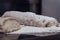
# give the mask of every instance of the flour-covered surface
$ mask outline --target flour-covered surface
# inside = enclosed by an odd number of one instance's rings
[[[46,27],[48,28],[44,27],[38,27],[26,26],[21,25],[21,29],[10,33],[6,33],[9,34],[26,34],[38,36],[43,36],[54,35],[58,33],[60,33],[60,27],[54,27],[56,26],[52,27]]]

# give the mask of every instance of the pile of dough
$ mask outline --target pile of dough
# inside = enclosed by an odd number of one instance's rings
[[[11,17],[0,17],[0,31],[5,32],[9,32],[16,31],[16,30],[20,29],[20,23],[15,19]]]
[[[31,26],[42,27],[46,27],[57,26],[59,22],[57,21],[58,20],[52,17],[45,16],[41,15],[36,15],[35,13],[29,12],[25,12],[13,11],[7,11],[7,13],[6,11],[2,17],[9,17],[7,16],[18,18],[19,22],[24,25]]]

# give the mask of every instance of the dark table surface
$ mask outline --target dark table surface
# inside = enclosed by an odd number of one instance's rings
[[[60,40],[60,34],[53,35],[49,36],[44,36],[44,37],[31,35],[24,34],[18,35],[9,35],[2,33],[0,33],[0,40]]]
[[[50,36],[41,37],[39,36],[27,35],[23,34],[25,35],[21,34],[23,35],[19,35],[21,36],[17,39],[20,40],[60,40],[60,34],[58,34]]]

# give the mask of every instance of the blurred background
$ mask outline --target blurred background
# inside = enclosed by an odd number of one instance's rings
[[[38,13],[36,14],[41,14],[41,0],[0,0],[0,16],[6,11],[12,11],[12,10],[16,11],[20,11],[24,12],[28,11]]]
[[[33,12],[39,15],[42,15],[40,14],[44,15],[54,17],[59,20],[57,21],[60,21],[60,0],[0,0],[0,16],[2,16],[5,11],[18,11],[27,12],[25,11]]]

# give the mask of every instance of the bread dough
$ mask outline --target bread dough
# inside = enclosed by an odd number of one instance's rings
[[[20,23],[15,19],[11,17],[3,17],[5,18],[0,18],[0,23],[1,27],[0,25],[0,31],[5,32],[10,32],[15,31],[19,29],[20,29]]]
[[[52,17],[45,16],[41,15],[36,15],[35,13],[29,12],[25,12],[13,11],[7,11],[7,13],[6,11],[2,17],[10,17],[8,16],[13,17],[14,17],[18,19],[21,24],[29,26],[31,26],[42,27],[46,27],[57,26],[59,22],[57,21],[58,20]]]

